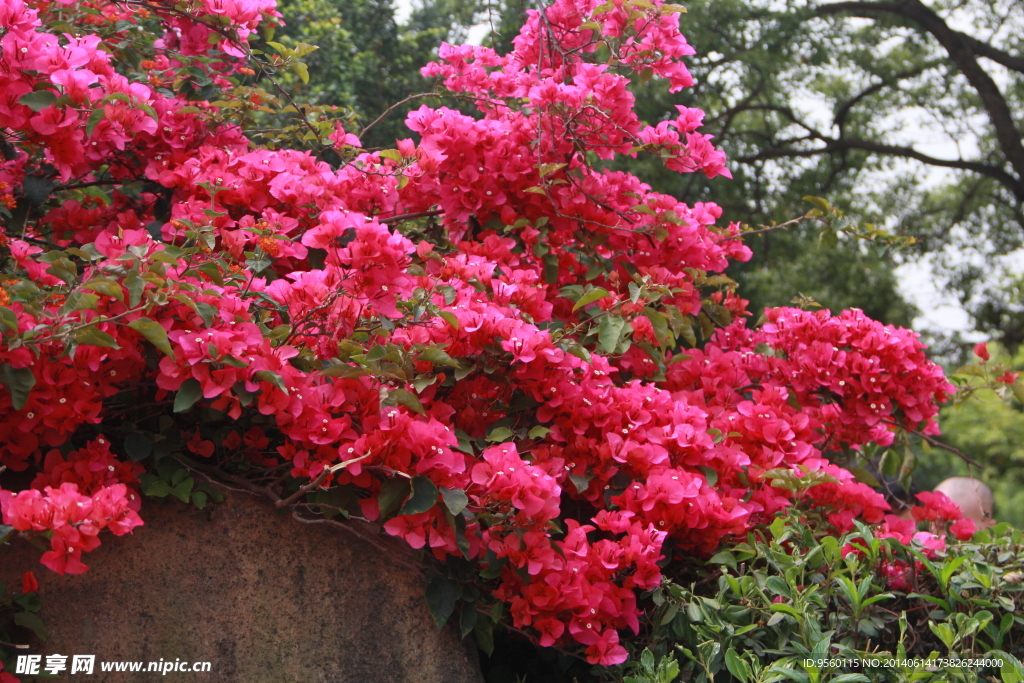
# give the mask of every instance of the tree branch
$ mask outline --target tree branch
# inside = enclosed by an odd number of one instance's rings
[[[816,13],[820,15],[847,14],[860,17],[875,18],[881,14],[892,14],[910,20],[935,39],[945,50],[949,57],[977,93],[992,124],[1000,147],[1016,176],[1009,185],[1019,201],[1024,201],[1024,144],[1006,100],[995,81],[978,63],[976,56],[985,56],[1009,67],[1024,66],[1024,60],[1011,56],[953,29],[937,14],[919,0],[897,0],[893,2],[838,2],[817,6]]]
[[[823,137],[824,146],[810,149],[799,149],[784,147],[764,150],[754,155],[738,158],[737,161],[744,163],[776,158],[803,157],[812,157],[840,151],[853,149],[917,160],[929,165],[969,171],[993,178],[1012,191],[1018,201],[1024,202],[1024,183],[998,166],[977,161],[942,159],[921,153],[911,147],[891,145],[865,140],[833,138]]]

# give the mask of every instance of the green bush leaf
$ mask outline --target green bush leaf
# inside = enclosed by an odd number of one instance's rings
[[[150,456],[153,450],[153,444],[149,437],[144,434],[137,432],[133,432],[126,436],[124,444],[125,451],[131,460],[138,462]]]
[[[598,287],[584,294],[575,304],[572,310],[574,312],[583,307],[598,300],[606,297],[610,295],[608,291],[602,287]]]
[[[452,614],[461,593],[461,587],[459,583],[452,579],[436,577],[428,585],[426,593],[427,603],[439,631],[443,628]]]
[[[288,390],[281,376],[275,372],[266,370],[254,372],[254,379],[261,381],[265,381],[269,382],[279,389],[285,394],[288,395]]]
[[[94,278],[82,285],[83,290],[84,288],[115,299],[123,303],[124,301],[124,292],[122,286],[113,280],[106,278]]]
[[[600,322],[598,328],[598,337],[599,347],[602,353],[609,354],[613,353],[618,345],[619,340],[622,330],[626,325],[626,321],[622,318],[618,316],[606,316]]]
[[[460,621],[460,633],[464,639],[469,633],[473,631],[476,624],[478,615],[474,603],[464,603],[461,608]]]
[[[449,488],[445,487],[440,487],[440,491],[443,501],[450,512],[454,515],[459,515],[465,509],[468,504],[468,497],[462,489]]]
[[[411,484],[412,491],[409,498],[399,511],[398,515],[407,515],[418,514],[430,510],[436,503],[438,494],[438,490],[432,481],[428,478],[424,476],[417,476],[412,479]]]
[[[410,480],[401,476],[400,478],[390,479],[383,483],[378,498],[378,505],[381,516],[385,519],[391,517],[398,508],[399,504],[408,496],[411,488]]]
[[[175,397],[173,412],[183,412],[189,410],[202,396],[202,388],[198,380],[194,378],[189,378],[180,387]]]
[[[25,407],[30,392],[37,381],[30,367],[15,369],[3,362],[0,366],[0,381],[7,389],[11,396],[12,406],[15,410],[20,410]]]
[[[46,639],[46,628],[39,616],[30,612],[20,612],[14,615],[14,622],[21,627],[26,628],[32,631],[41,639]]]
[[[129,327],[140,333],[157,348],[174,361],[175,356],[171,347],[166,330],[158,322],[146,317],[142,317],[128,323]]]
[[[28,93],[19,98],[18,102],[28,107],[34,111],[38,112],[52,105],[57,98],[57,94],[50,90],[40,90]]]
[[[109,334],[93,326],[89,326],[78,331],[75,339],[78,344],[117,349],[120,348],[113,337]]]
[[[404,389],[394,389],[389,391],[389,395],[393,396],[398,404],[403,406],[416,413],[422,415],[426,414],[422,404],[416,395]]]

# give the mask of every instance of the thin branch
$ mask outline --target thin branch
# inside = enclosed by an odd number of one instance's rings
[[[384,224],[396,223],[423,217],[428,217],[440,215],[445,211],[441,209],[432,210],[405,214],[379,219],[377,219],[378,222]]]
[[[440,97],[435,93],[417,93],[409,96],[390,106],[379,116],[373,121],[364,127],[360,132],[358,137],[361,139],[374,127],[396,109],[409,102],[416,99],[430,97]]]
[[[768,232],[787,228],[800,223],[806,220],[821,220],[819,217],[803,215],[780,224],[771,226],[765,226],[758,229],[741,232],[737,234],[726,237],[717,241],[718,244],[729,240],[742,238]]]
[[[1013,193],[1018,200],[1024,202],[1024,183],[998,166],[975,161],[943,159],[924,154],[911,147],[891,145],[866,140],[823,137],[824,146],[810,149],[798,149],[786,147],[767,149],[753,155],[739,158],[738,162],[747,163],[776,158],[803,157],[817,156],[850,149],[861,150],[916,160],[929,165],[969,171],[990,177],[998,181]]]
[[[961,451],[938,440],[931,436],[916,430],[909,432],[918,436],[932,446],[945,450],[959,457],[967,464],[979,469],[983,469],[982,465],[972,459]]]

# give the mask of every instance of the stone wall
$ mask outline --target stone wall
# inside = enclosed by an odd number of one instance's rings
[[[263,503],[239,493],[204,512],[172,503],[148,503],[142,513],[146,525],[121,538],[104,533],[100,549],[82,556],[90,570],[81,576],[59,576],[38,564],[40,551],[20,540],[0,549],[0,579],[17,584],[22,571],[35,570],[50,638],[33,652],[41,654],[96,654],[98,661],[155,661],[160,660],[211,661],[211,673],[168,673],[166,679],[228,683],[482,683],[474,651],[450,629],[438,633],[424,601],[422,575],[405,563],[415,558],[401,543],[386,552],[352,534],[324,525],[305,525]],[[112,682],[154,679],[154,674],[101,674],[61,679]]]

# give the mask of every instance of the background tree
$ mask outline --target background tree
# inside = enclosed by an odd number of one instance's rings
[[[290,85],[305,103],[346,107],[352,109],[360,125],[365,126],[390,107],[415,94],[430,90],[430,83],[420,75],[420,69],[435,57],[438,45],[443,41],[461,42],[473,20],[476,8],[475,0],[427,0],[415,6],[406,22],[397,22],[393,0],[284,0],[278,4],[287,24],[277,31],[275,39],[289,46],[304,43],[319,46],[318,50],[305,57],[310,77],[307,85],[292,77]],[[369,147],[391,147],[396,138],[409,137],[404,124],[405,113],[424,104],[421,100],[399,106],[370,131],[363,142]]]

